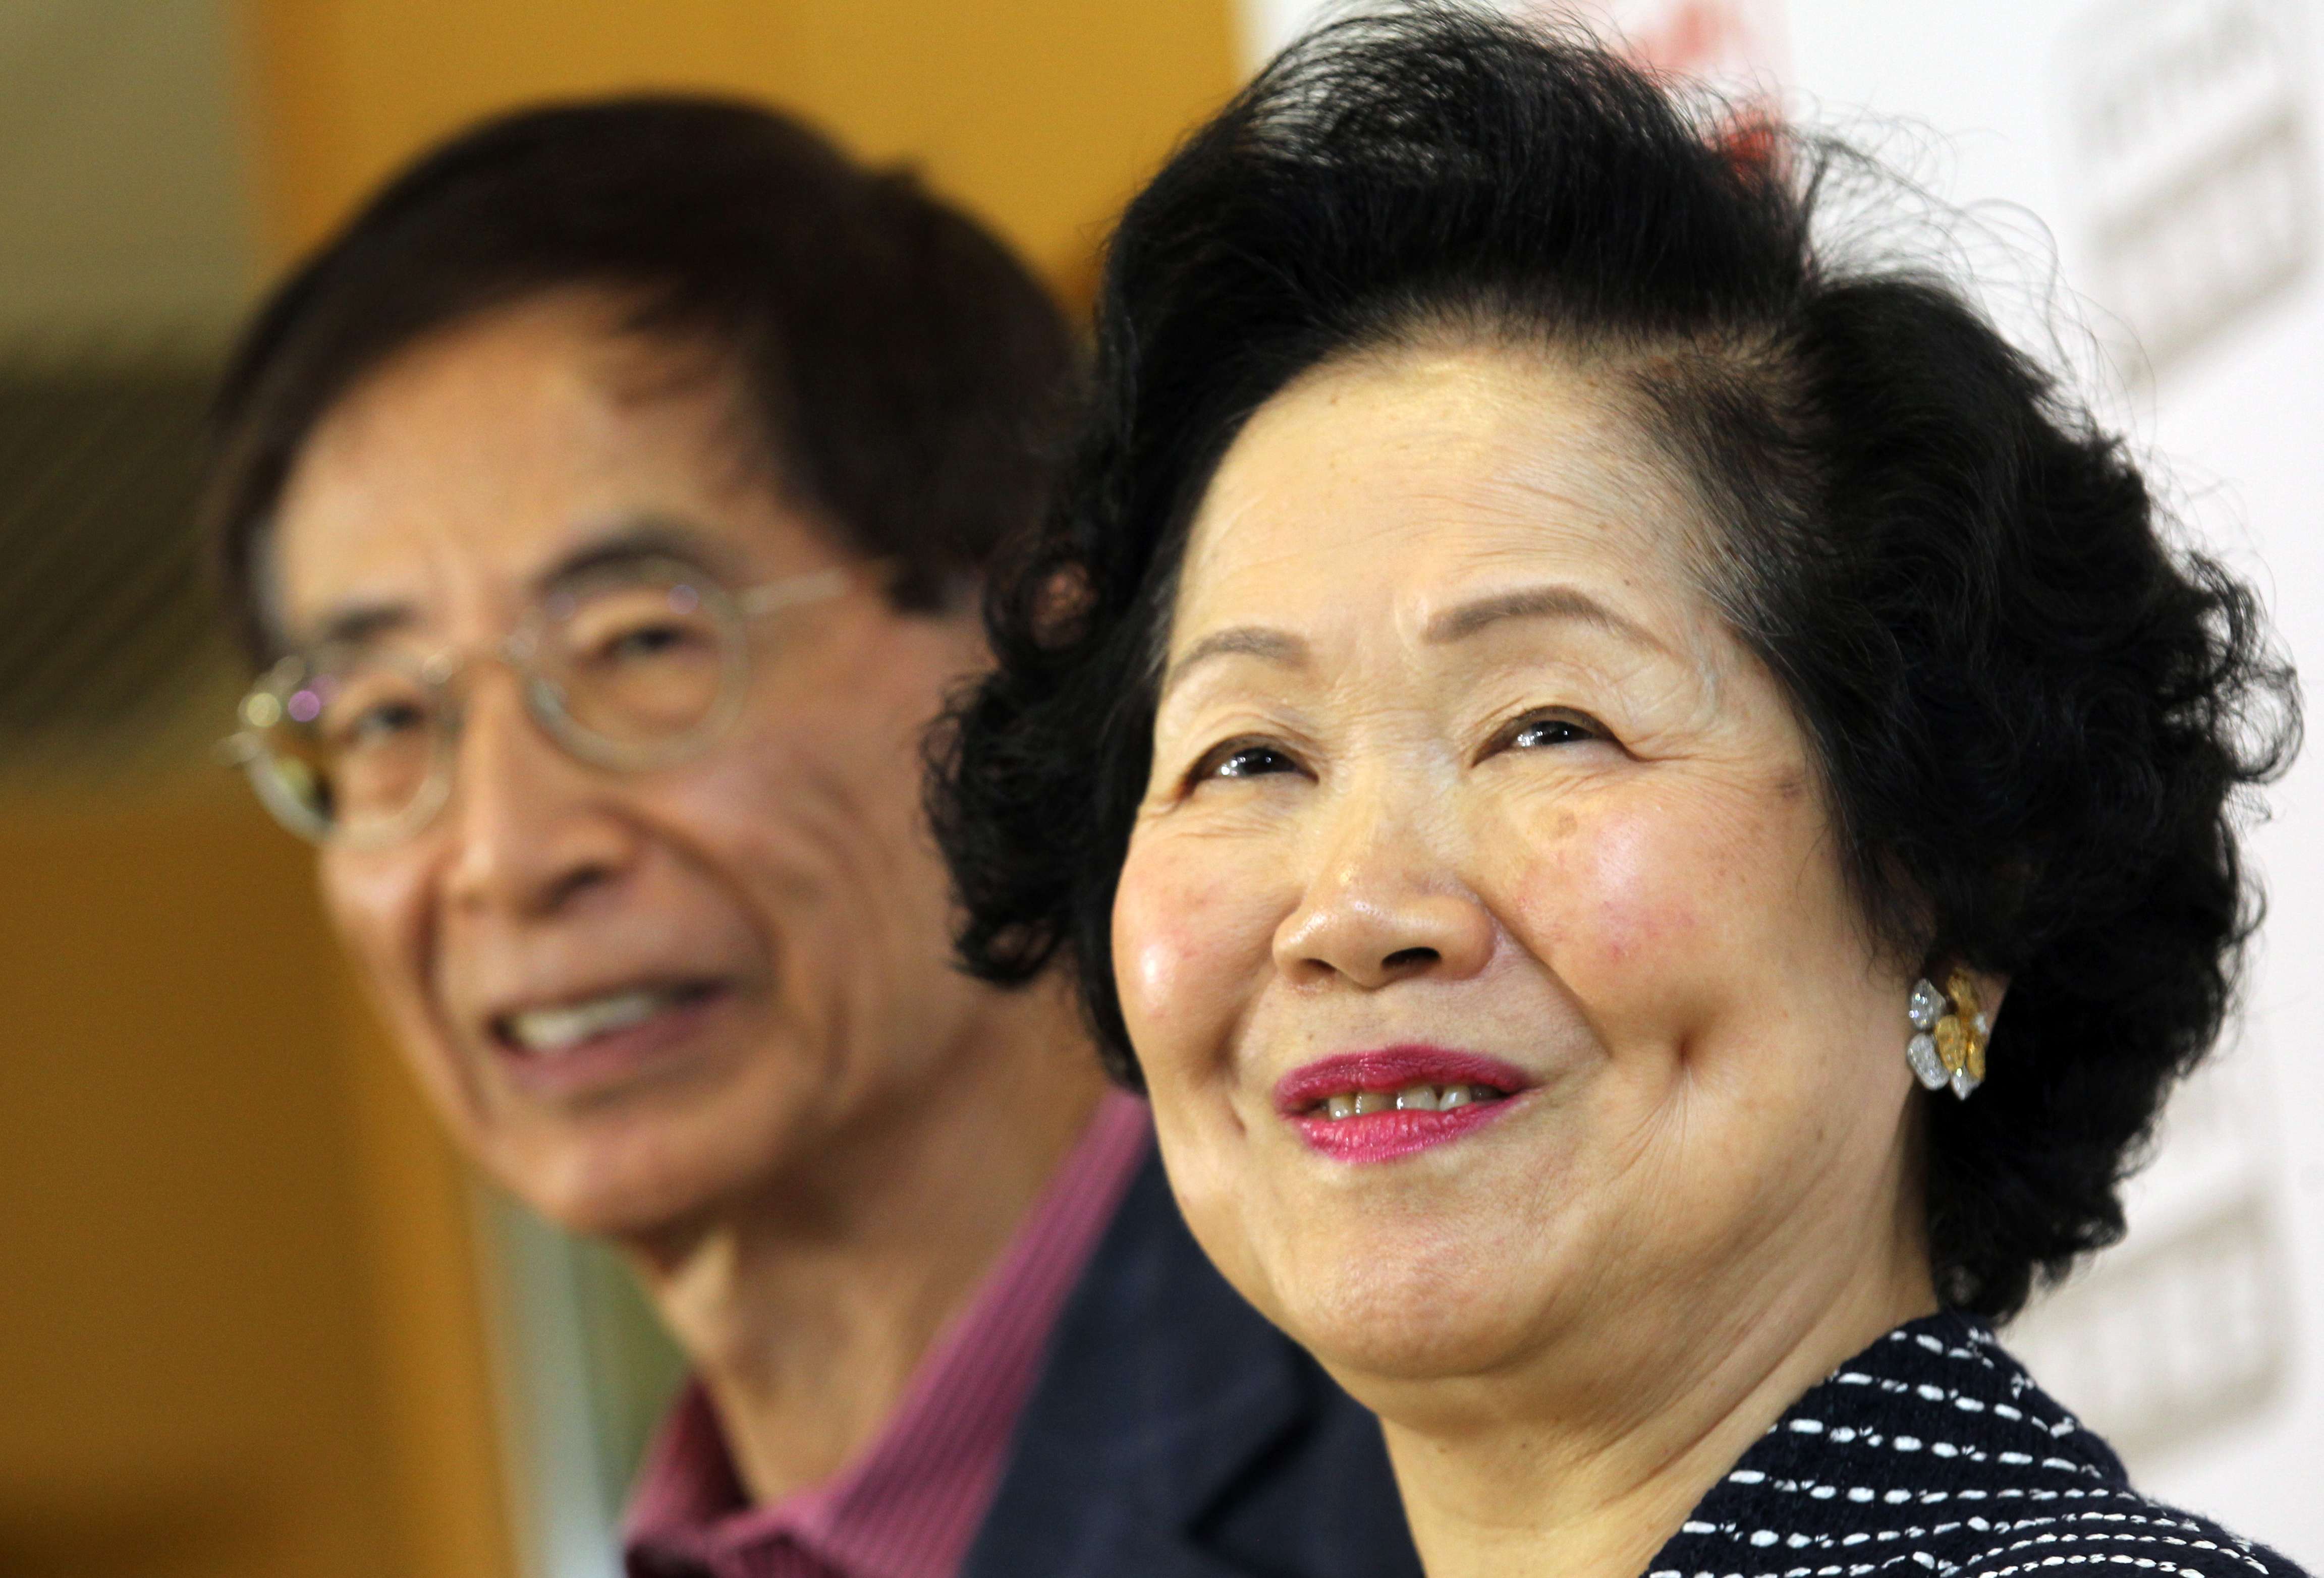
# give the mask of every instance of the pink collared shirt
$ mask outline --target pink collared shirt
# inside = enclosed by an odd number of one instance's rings
[[[966,1306],[925,1356],[894,1416],[865,1453],[832,1480],[766,1507],[749,1504],[705,1391],[689,1382],[647,1454],[625,1523],[624,1540],[630,1578],[954,1578],[1003,1475],[1014,1426],[1032,1389],[1051,1331],[1150,1144],[1150,1122],[1142,1100],[1111,1091]]]

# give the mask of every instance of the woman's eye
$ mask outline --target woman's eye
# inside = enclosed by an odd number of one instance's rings
[[[1198,780],[1222,778],[1240,779],[1297,771],[1297,764],[1285,752],[1266,745],[1246,743],[1222,747],[1203,759],[1193,777]]]
[[[1605,738],[1603,732],[1586,721],[1566,715],[1536,715],[1520,719],[1503,732],[1497,743],[1497,749],[1529,750],[1586,743]]]
[[[1567,743],[1591,737],[1579,725],[1563,719],[1545,719],[1524,725],[1512,736],[1513,746],[1524,748]]]

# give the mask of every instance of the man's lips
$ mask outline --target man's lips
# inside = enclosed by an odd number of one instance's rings
[[[736,1000],[735,983],[715,979],[659,980],[533,1000],[489,1016],[484,1030],[495,1066],[513,1086],[541,1099],[561,1102],[596,1098],[675,1066]]]
[[[520,1056],[556,1057],[599,1039],[624,1032],[671,1011],[689,1008],[719,993],[723,987],[714,979],[645,981],[541,998],[488,1016],[490,1038],[505,1051]]]
[[[1311,1148],[1326,1156],[1351,1162],[1388,1160],[1457,1139],[1500,1118],[1512,1100],[1535,1085],[1530,1075],[1500,1059],[1425,1045],[1401,1045],[1368,1052],[1335,1056],[1295,1069],[1277,1084],[1276,1105]]]

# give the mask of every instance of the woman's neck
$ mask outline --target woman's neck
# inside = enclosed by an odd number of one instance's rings
[[[700,1224],[632,1249],[632,1263],[712,1401],[744,1488],[761,1504],[827,1479],[864,1453],[899,1405],[933,1341],[964,1307],[1083,1130],[1104,1088],[1095,1060],[1071,1015],[1043,992],[1007,997],[980,1026],[976,1045],[953,1047],[945,1078],[892,1122],[846,1138]]]
[[[1888,1330],[1938,1308],[1917,1227],[1900,1219],[1891,1243],[1877,1245],[1837,1278],[1759,1273],[1737,1286],[1695,1291],[1678,1307],[1594,1324],[1598,1338],[1526,1366],[1527,1373],[1443,1382],[1462,1391],[1383,1418],[1399,1485],[1429,1578],[1637,1578],[1707,1491],[1800,1396]]]

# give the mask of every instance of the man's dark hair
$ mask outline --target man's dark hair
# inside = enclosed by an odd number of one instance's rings
[[[899,605],[928,608],[980,574],[999,542],[1037,517],[1050,487],[1074,376],[1074,339],[1049,294],[1001,242],[900,171],[866,171],[812,130],[761,106],[709,97],[647,96],[536,107],[491,121],[441,145],[392,180],[263,305],[236,350],[217,395],[204,504],[234,615],[253,654],[271,655],[258,564],[266,528],[304,443],[337,401],[402,348],[490,310],[566,289],[604,290],[621,303],[626,330],[710,355],[733,379],[771,479],[860,554],[894,561]]]
[[[2123,1228],[2118,1188],[2172,1086],[2216,1040],[2258,906],[2237,853],[2238,794],[2281,770],[2297,740],[2297,697],[2251,593],[2213,561],[2167,538],[2148,486],[2125,450],[1933,270],[1823,257],[1812,227],[1840,151],[1775,134],[1720,134],[1612,55],[1454,5],[1420,3],[1330,27],[1283,58],[1185,145],[1130,207],[1111,244],[1101,297],[1093,420],[1062,507],[1021,568],[992,584],[987,615],[1000,668],[955,708],[932,805],[966,910],[959,953],[981,977],[1021,982],[1061,957],[1073,966],[1115,1075],[1138,1079],[1113,981],[1110,912],[1150,756],[1157,667],[1189,524],[1213,470],[1248,418],[1297,375],[1334,357],[1443,337],[1576,351],[1608,367],[1645,428],[1693,481],[1714,531],[1701,574],[1733,629],[1778,678],[1814,744],[1844,865],[1869,924],[1904,959],[1957,960],[2010,977],[1985,1084],[1969,1102],[1923,1096],[1926,1221],[1938,1292],[1949,1304],[1997,1316]]]

